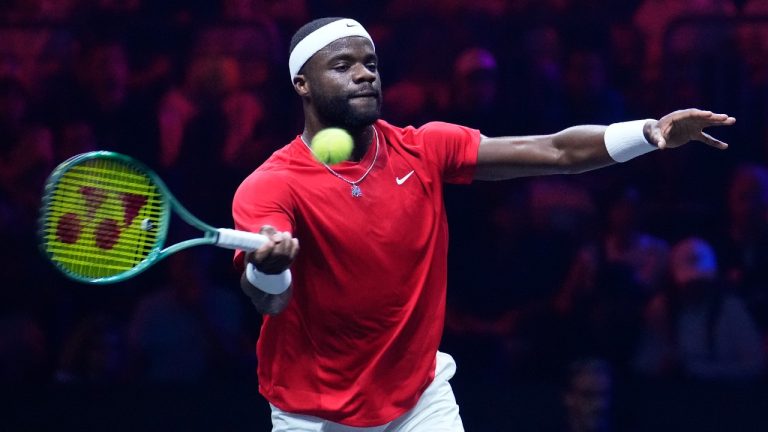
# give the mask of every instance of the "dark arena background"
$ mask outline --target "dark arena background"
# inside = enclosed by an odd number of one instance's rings
[[[202,219],[221,227],[231,227],[230,204],[237,183],[276,149],[292,140],[303,126],[300,102],[289,83],[287,44],[294,31],[311,18],[346,15],[362,22],[375,39],[384,89],[384,118],[397,126],[443,120],[479,128],[487,136],[552,133],[568,126],[658,117],[674,109],[697,107],[736,116],[736,126],[708,131],[732,146],[723,152],[699,144],[651,154],[618,166],[576,176],[554,176],[445,188],[451,234],[448,312],[442,349],[455,357],[459,369],[452,381],[467,431],[768,431],[766,355],[768,344],[768,1],[760,0],[507,0],[273,1],[267,0],[5,0],[0,6],[0,349],[0,431],[122,430],[269,431],[269,407],[258,394],[254,348],[261,319],[240,290],[228,250],[200,248],[180,253],[129,282],[105,286],[79,285],[60,276],[38,251],[35,230],[42,184],[53,167],[71,155],[100,148],[130,154],[159,172],[183,204]]]

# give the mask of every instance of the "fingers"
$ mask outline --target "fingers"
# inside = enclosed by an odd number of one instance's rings
[[[692,109],[687,109],[675,111],[665,116],[670,121],[676,121],[686,119],[694,119],[704,121],[710,126],[723,126],[735,124],[736,119],[726,114],[716,113],[706,110],[691,108]]]
[[[264,243],[261,247],[251,253],[249,257],[252,262],[257,266],[261,263],[270,255],[275,246],[273,238],[277,233],[273,226],[265,225],[260,229],[259,233],[267,237],[268,241]]]
[[[736,120],[734,117],[729,116],[725,114],[714,114],[710,118],[710,122],[707,126],[729,126],[735,124]]]
[[[714,113],[711,111],[707,111],[694,108],[689,109],[677,110],[670,113],[660,119],[660,120],[665,120],[669,122],[672,122],[684,119],[688,119],[697,118],[701,119],[710,118]]]
[[[279,232],[272,235],[271,239],[274,244],[274,247],[272,251],[272,255],[284,256],[292,260],[298,251],[298,240],[292,237],[290,233],[286,232]]]
[[[661,118],[648,135],[651,142],[661,149],[679,147],[690,141],[700,141],[717,149],[726,149],[729,145],[703,132],[705,128],[716,126],[729,126],[737,122],[735,118],[725,114],[696,109],[687,109],[673,112]]]
[[[736,121],[736,119],[726,114],[718,114],[710,112],[702,112],[709,114],[702,119],[707,123],[701,126],[702,129],[707,127],[718,126],[728,126],[733,125]],[[715,138],[707,133],[700,131],[695,139],[717,149],[724,150],[728,148],[728,144]]]
[[[290,265],[297,255],[299,250],[299,244],[298,239],[293,238],[290,232],[280,232],[269,226],[265,226],[260,230],[260,234],[265,235],[269,240],[256,250],[247,254],[246,259],[255,265],[258,270],[268,274],[274,274],[279,273],[286,269]]]
[[[728,148],[728,144],[717,139],[706,133],[702,132],[697,140],[702,142],[708,145],[719,149],[724,150]]]
[[[705,111],[693,109],[694,110],[684,110],[683,112],[688,114],[688,116],[696,118],[706,122],[710,126],[722,126],[731,125],[735,123],[736,119],[726,114],[715,113],[711,111]]]

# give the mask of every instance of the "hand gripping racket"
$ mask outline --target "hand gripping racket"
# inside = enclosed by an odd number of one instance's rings
[[[170,254],[196,245],[212,245],[232,249],[255,250],[268,240],[259,234],[209,226],[188,212],[174,197],[156,173],[141,163],[125,155],[104,151],[95,151],[74,156],[59,165],[47,179],[43,196],[39,227],[39,236],[43,252],[58,269],[73,280],[94,284],[103,284],[119,282],[137,275]],[[165,244],[172,212],[189,224],[201,230],[204,235],[167,246]]]

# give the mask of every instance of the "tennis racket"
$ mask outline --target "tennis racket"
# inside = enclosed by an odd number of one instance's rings
[[[47,179],[43,195],[39,225],[39,237],[44,255],[66,276],[76,281],[94,284],[105,284],[119,282],[135,276],[169,255],[187,248],[200,245],[212,245],[232,249],[255,250],[267,241],[266,237],[259,234],[209,226],[192,215],[177,201],[157,174],[143,164],[125,155],[104,151],[96,151],[77,155],[60,164]],[[165,245],[172,212],[203,233],[202,237],[189,239],[167,246]]]

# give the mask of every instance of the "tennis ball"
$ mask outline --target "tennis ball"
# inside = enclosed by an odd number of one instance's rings
[[[353,140],[350,134],[346,130],[339,128],[327,128],[318,132],[311,140],[311,148],[316,158],[323,163],[331,165],[340,163],[349,159],[353,148]]]

